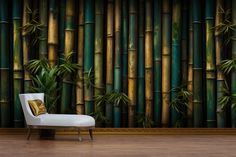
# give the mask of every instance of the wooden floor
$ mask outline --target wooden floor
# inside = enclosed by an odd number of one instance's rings
[[[27,141],[25,135],[13,135],[0,135],[0,157],[75,157],[124,157],[168,157],[166,156],[181,157],[236,157],[236,135],[95,135],[94,141],[90,141],[88,135],[82,135],[84,141],[79,142],[76,135],[57,135],[55,140],[40,140],[37,135],[33,135],[30,141]]]

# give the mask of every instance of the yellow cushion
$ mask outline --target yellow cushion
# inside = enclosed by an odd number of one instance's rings
[[[38,115],[47,113],[46,107],[45,106],[43,102],[39,99],[34,99],[36,100],[28,100],[29,105],[31,109],[31,110],[35,116],[39,116]]]

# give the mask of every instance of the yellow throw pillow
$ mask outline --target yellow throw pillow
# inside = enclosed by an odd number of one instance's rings
[[[34,99],[36,100],[28,100],[29,105],[31,109],[31,110],[35,116],[39,116],[38,115],[47,113],[46,107],[45,106],[43,102],[39,99]]]

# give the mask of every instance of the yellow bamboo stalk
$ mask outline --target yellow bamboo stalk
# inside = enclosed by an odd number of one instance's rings
[[[51,8],[48,10],[50,10],[49,14],[48,31],[48,60],[50,65],[53,66],[51,65],[56,65],[57,61],[57,54],[58,38],[58,13],[57,8],[53,8],[52,10]],[[56,5],[55,3],[54,5]],[[48,6],[50,7],[52,6]]]
[[[84,56],[84,0],[79,0],[79,18],[78,35],[78,56],[77,60],[79,67],[78,72],[79,80],[77,81],[76,92],[76,113],[79,114],[84,114],[84,95],[83,78],[83,64],[84,64],[83,60]]]
[[[152,21],[152,2],[151,0],[147,0],[146,3],[146,18],[145,37],[145,89],[146,87],[145,93],[146,109],[145,113],[147,117],[152,118],[153,116],[153,44],[152,46],[153,41],[152,32],[153,34]]]
[[[171,28],[170,15],[170,4],[169,0],[164,0],[162,6],[163,15],[162,26],[162,34],[163,32],[162,41],[162,83],[163,81],[162,88],[162,126],[164,127],[168,127],[169,119],[169,110],[170,96],[169,91],[170,93],[170,62],[171,64],[170,49]]]

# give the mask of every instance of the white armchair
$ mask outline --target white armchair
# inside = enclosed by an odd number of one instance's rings
[[[32,112],[28,103],[28,100],[32,100],[39,99],[43,101],[44,103],[44,93],[29,93],[25,94],[19,94],[20,100],[28,129],[28,134],[27,138],[29,141],[31,133],[31,128],[52,128],[63,127],[61,128],[67,127],[74,128],[78,129],[79,140],[81,140],[80,134],[80,130],[83,129],[88,129],[89,131],[91,140],[93,140],[93,136],[92,132],[95,127],[95,121],[93,117],[86,115],[82,115],[62,114],[47,114],[49,113],[38,115],[40,116],[34,116]]]

